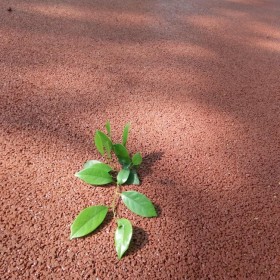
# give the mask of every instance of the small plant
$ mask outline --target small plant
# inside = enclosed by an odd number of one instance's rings
[[[124,128],[122,138],[122,143],[113,143],[111,136],[111,127],[108,121],[105,126],[107,133],[97,130],[94,137],[94,142],[97,149],[103,157],[106,156],[107,164],[96,160],[90,160],[85,163],[82,170],[74,175],[88,184],[98,186],[111,184],[115,184],[115,193],[110,206],[99,205],[95,206],[91,206],[82,210],[71,225],[71,232],[70,239],[82,237],[92,232],[100,226],[104,220],[109,210],[113,211],[113,216],[116,222],[117,226],[115,233],[115,246],[117,253],[118,259],[121,259],[124,254],[127,250],[130,244],[133,232],[133,228],[131,222],[127,219],[119,217],[116,210],[116,206],[120,198],[127,208],[134,213],[143,217],[156,217],[157,214],[153,204],[145,195],[135,191],[121,191],[121,185],[139,185],[140,181],[137,172],[138,168],[142,162],[142,158],[140,153],[136,153],[131,157],[126,147],[129,130],[129,123]],[[112,155],[115,155],[121,167],[119,171],[113,169],[109,164],[113,163]]]

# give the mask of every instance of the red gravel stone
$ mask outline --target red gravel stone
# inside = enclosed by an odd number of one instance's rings
[[[38,0],[1,0],[0,5],[0,167],[1,186],[0,271],[1,279],[216,279],[279,279],[280,271],[280,175],[280,139],[280,2],[275,0],[154,1]],[[84,239],[69,241],[71,221],[84,207],[95,204],[110,204],[114,190],[110,188],[94,188],[84,184],[73,176],[86,160],[100,158],[92,144],[92,136],[96,128],[101,129],[106,120],[111,120],[114,133],[119,137],[125,122],[131,122],[132,129],[128,144],[130,151],[141,151],[145,157],[140,172],[143,185],[133,188],[148,196],[155,204],[160,214],[156,219],[144,219],[128,213],[121,204],[118,212],[130,219],[135,227],[132,246],[121,262],[117,260],[113,239],[115,226],[111,220],[94,234]]]

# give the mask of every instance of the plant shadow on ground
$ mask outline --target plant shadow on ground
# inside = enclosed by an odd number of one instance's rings
[[[128,250],[126,255],[133,255],[138,251],[142,249],[148,242],[148,235],[145,230],[136,226],[133,226],[133,233],[131,243]]]
[[[157,213],[157,217],[154,218],[159,218],[162,214],[162,208],[157,204],[153,203],[153,204],[155,207]]]
[[[143,157],[143,161],[141,166],[140,169],[141,175],[140,173],[141,178],[144,178],[149,175],[149,177],[152,173],[152,169],[156,162],[160,160],[164,154],[161,150],[160,152],[153,152]]]

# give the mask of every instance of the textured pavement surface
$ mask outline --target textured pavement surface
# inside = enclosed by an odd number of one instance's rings
[[[279,279],[280,271],[280,18],[280,1],[248,0],[155,1],[37,0],[0,0],[0,174],[1,178],[0,269],[1,279],[148,279],[250,279],[254,280]],[[91,142],[95,129],[102,129],[106,120],[111,120],[113,132],[118,140],[125,122],[132,123],[128,146],[132,152],[141,151],[145,159],[139,173],[143,184],[132,188],[147,195],[157,206],[159,218],[147,219],[131,215],[121,205],[118,212],[131,220],[134,226],[133,244],[123,260],[117,261],[113,239],[115,224],[111,219],[94,234],[84,239],[69,240],[71,221],[84,207],[96,204],[110,204],[114,189],[90,187],[73,176],[87,159],[101,159]]]

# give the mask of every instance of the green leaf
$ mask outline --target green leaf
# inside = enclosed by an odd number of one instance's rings
[[[113,180],[112,176],[108,173],[108,171],[110,167],[104,164],[99,163],[101,164],[96,164],[93,166],[82,170],[76,173],[75,176],[79,178],[85,182],[92,185],[105,185],[114,181]]]
[[[136,171],[133,169],[129,171],[131,172],[130,173],[128,178],[126,182],[127,185],[139,185],[140,183],[140,181]]]
[[[136,214],[141,216],[144,217],[156,217],[157,215],[156,211],[153,204],[152,203],[146,196],[138,192],[134,191],[127,191],[121,193],[121,197],[124,203],[127,207],[130,210]]]
[[[90,233],[96,229],[103,221],[105,218],[108,211],[108,207],[104,206],[92,206],[87,208],[86,208],[80,212],[80,213],[75,219],[71,226],[71,232],[70,239],[81,237],[86,235]]]
[[[141,164],[142,162],[142,157],[140,153],[136,153],[132,158],[132,161],[133,165],[137,166]]]
[[[91,162],[87,162],[86,165],[89,166],[84,169],[91,168],[97,171],[101,171],[108,172],[112,171],[112,168],[108,165],[101,162],[92,163],[94,162],[92,160]]]
[[[104,153],[104,147],[106,151],[108,157],[111,157],[112,143],[112,142],[108,136],[102,132],[98,130],[97,129],[95,136],[95,144],[98,150],[103,157]]]
[[[105,125],[107,132],[108,136],[111,137],[111,126],[109,121],[107,121]]]
[[[96,164],[98,163],[102,163],[100,161],[96,160],[88,160],[84,165],[83,167],[85,168],[83,169],[91,167]]]
[[[97,149],[100,153],[103,156],[105,152],[104,151],[102,140],[98,131],[96,131],[94,139],[95,145]]]
[[[128,135],[130,124],[126,124],[123,131],[122,142],[123,146],[126,146],[127,141],[128,137]]]
[[[130,165],[131,161],[128,150],[121,144],[114,144],[113,147],[113,149],[119,161],[122,166],[126,166],[128,167]]]
[[[123,218],[117,220],[117,228],[115,234],[115,245],[118,257],[118,259],[121,259],[123,255],[127,250],[131,241],[133,230],[131,222],[128,220]]]
[[[117,181],[118,185],[120,185],[124,184],[127,180],[130,174],[130,170],[128,169],[121,169],[117,176]]]

